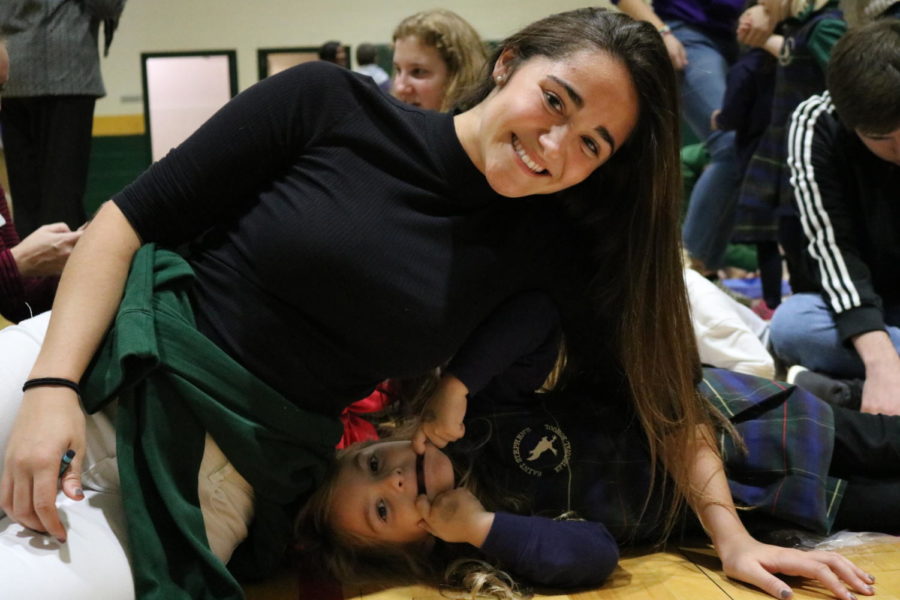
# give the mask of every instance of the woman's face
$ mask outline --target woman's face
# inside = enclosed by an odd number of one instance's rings
[[[421,517],[415,505],[420,483],[424,485],[425,493],[429,500],[441,493],[453,488],[455,479],[451,462],[443,452],[429,444],[423,457],[422,469],[423,481],[417,475],[417,455],[408,441],[376,442],[359,452],[350,451],[343,456],[340,471],[336,479],[331,510],[333,528],[366,539],[382,542],[408,543],[422,540],[429,535],[419,525]]]
[[[509,197],[554,193],[582,182],[624,144],[638,121],[638,96],[629,73],[622,63],[601,51],[583,50],[556,61],[545,57],[534,57],[511,68],[512,53],[506,51],[497,62],[492,75],[501,82],[483,102],[474,109],[457,117],[456,126],[463,147],[497,193]]]
[[[394,44],[392,93],[395,97],[404,102],[427,109],[440,110],[444,97],[449,78],[447,66],[436,48],[422,44],[416,36],[412,35],[395,40]]]

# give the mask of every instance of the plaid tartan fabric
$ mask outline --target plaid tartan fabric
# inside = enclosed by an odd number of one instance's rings
[[[824,534],[830,533],[846,485],[845,481],[828,476],[834,444],[834,421],[831,407],[805,390],[787,384],[718,369],[705,369],[699,391],[706,398],[735,425],[746,446],[746,453],[724,432],[720,433],[719,440],[735,504],[755,509]]]
[[[776,217],[795,213],[791,203],[793,192],[788,180],[786,133],[791,116],[796,107],[808,97],[823,90],[825,86],[825,75],[807,47],[811,35],[820,22],[840,18],[840,10],[824,9],[804,22],[791,19],[785,24],[785,45],[792,49],[776,70],[776,78],[769,125],[762,137],[746,169],[741,189],[733,240],[754,242],[775,240],[777,228]]]

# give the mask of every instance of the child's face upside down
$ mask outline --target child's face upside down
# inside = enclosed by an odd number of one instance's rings
[[[332,523],[336,530],[373,541],[405,543],[419,541],[427,537],[428,533],[420,526],[421,516],[414,502],[422,489],[430,501],[437,495],[454,487],[454,472],[449,458],[440,450],[429,444],[421,460],[421,475],[417,474],[417,455],[408,441],[390,442],[380,442],[366,446],[359,452],[348,451],[341,459],[340,471],[334,485],[331,510]]]

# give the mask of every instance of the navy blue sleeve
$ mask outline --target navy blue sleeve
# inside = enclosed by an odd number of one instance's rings
[[[481,550],[499,563],[503,569],[537,584],[563,588],[597,586],[603,583],[615,569],[619,558],[618,545],[602,523],[587,521],[562,521],[534,516],[522,516],[499,512],[495,516],[493,525]]]
[[[502,377],[504,389],[511,388],[519,393],[528,394],[540,387],[554,366],[558,353],[560,334],[559,314],[555,305],[548,295],[542,292],[534,291],[515,295],[499,306],[472,334],[447,367],[447,371],[462,381],[468,387],[470,397],[477,394]]]
[[[741,56],[738,60],[729,70],[726,77],[726,88],[719,113],[716,118],[716,125],[723,130],[736,130],[746,126],[747,122],[752,118],[752,113],[758,100],[757,82],[762,75],[763,70],[767,68],[767,62],[775,60],[765,50],[753,49]],[[770,75],[774,82],[774,69]]]

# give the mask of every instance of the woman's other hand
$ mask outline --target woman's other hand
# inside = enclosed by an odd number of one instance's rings
[[[809,578],[818,581],[840,600],[850,600],[854,598],[851,590],[864,595],[874,595],[873,579],[848,559],[834,552],[818,551],[804,551],[765,544],[747,536],[728,544],[727,548],[717,548],[725,573],[730,577],[757,586],[774,597],[784,600],[792,597],[793,593],[790,587],[773,573]]]
[[[441,379],[436,390],[426,403],[421,416],[419,425],[412,439],[413,449],[419,454],[424,454],[426,439],[439,448],[444,448],[447,444],[463,437],[465,430],[463,422],[466,413],[468,388],[457,378],[450,374],[444,374]]]
[[[447,542],[456,543],[468,543],[480,548],[483,544],[493,523],[494,513],[487,512],[477,498],[465,488],[454,488],[438,495],[431,501],[423,494],[416,499],[416,506],[422,518],[421,526],[431,534]]]
[[[83,234],[82,228],[73,232],[65,223],[55,223],[40,227],[10,250],[21,275],[25,277],[48,276],[60,275],[75,245]]]
[[[0,480],[0,506],[10,518],[30,529],[50,534],[61,542],[66,540],[66,531],[60,520],[56,505],[56,498],[59,487],[61,459],[68,449],[75,450],[75,456],[62,477],[62,489],[69,498],[80,501],[83,497],[80,475],[85,449],[85,419],[78,397],[70,389],[55,387],[35,387],[26,392],[10,437],[4,462],[3,476]]]

